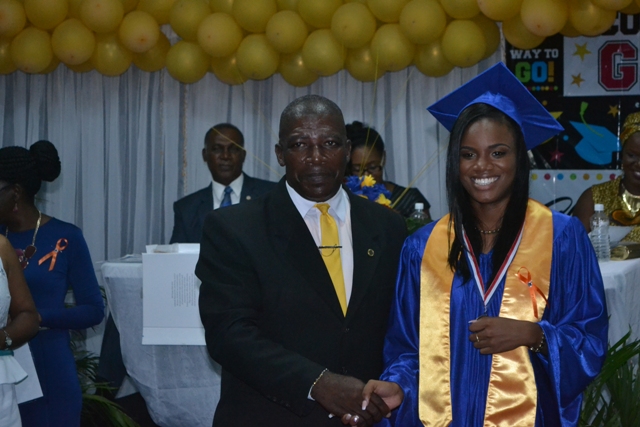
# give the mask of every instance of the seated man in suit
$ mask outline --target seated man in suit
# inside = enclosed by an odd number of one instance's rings
[[[306,427],[341,426],[341,416],[349,414],[356,425],[372,425],[388,413],[388,407],[377,395],[364,405],[362,399],[363,381],[381,374],[383,344],[401,249],[406,233],[403,218],[392,210],[354,195],[343,187],[344,174],[351,150],[340,108],[328,99],[314,94],[293,100],[281,115],[278,143],[275,148],[279,164],[286,169],[285,176],[266,197],[209,213],[205,221],[196,273],[201,280],[199,307],[209,353],[222,367],[221,397],[213,421],[214,426]]]
[[[275,186],[274,182],[253,178],[243,173],[242,168],[246,155],[244,147],[244,137],[238,128],[231,124],[223,123],[214,126],[206,133],[202,153],[203,160],[207,163],[212,177],[212,184],[202,189],[184,197],[174,203],[174,226],[170,243],[199,243],[205,216],[211,210],[248,200],[267,192]]]

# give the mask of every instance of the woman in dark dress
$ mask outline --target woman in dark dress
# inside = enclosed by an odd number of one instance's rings
[[[351,152],[350,171],[352,175],[360,176],[366,173],[370,175],[379,183],[383,184],[391,194],[391,206],[405,217],[409,217],[415,209],[415,203],[423,203],[425,213],[429,216],[430,204],[418,189],[402,187],[390,181],[384,181],[383,176],[384,166],[386,155],[383,139],[375,129],[365,126],[357,120],[346,126],[347,130],[347,136],[350,140],[352,148]]]
[[[80,229],[74,225],[49,216],[41,212],[35,205],[35,196],[40,189],[42,180],[54,181],[60,175],[60,162],[56,148],[48,141],[37,141],[29,149],[13,146],[0,148],[0,233],[6,236],[17,252],[28,285],[41,318],[41,330],[29,343],[42,390],[43,397],[19,405],[23,427],[76,427],[80,425],[80,415],[82,407],[82,397],[73,354],[70,345],[69,329],[85,329],[101,323],[104,315],[104,304],[86,243]],[[65,297],[71,288],[76,303],[71,307],[65,306]]]

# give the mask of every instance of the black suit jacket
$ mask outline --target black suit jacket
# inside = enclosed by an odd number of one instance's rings
[[[326,411],[317,403],[307,398],[314,381],[324,369],[366,380],[378,377],[382,369],[382,348],[395,283],[400,252],[407,231],[402,217],[393,211],[350,193],[354,264],[353,287],[346,318],[342,313],[331,279],[311,234],[288,194],[283,179],[274,190],[263,198],[210,213],[206,218],[196,274],[202,281],[199,304],[209,354],[222,366],[221,398],[216,411],[214,426],[342,426],[338,418],[330,419]]]
[[[208,186],[184,197],[175,202],[173,207],[174,211],[174,226],[171,238],[169,243],[200,243],[205,216],[213,209],[213,202],[212,183]],[[240,202],[248,201],[259,196],[273,189],[277,183],[250,177],[244,173],[244,180],[240,198]]]

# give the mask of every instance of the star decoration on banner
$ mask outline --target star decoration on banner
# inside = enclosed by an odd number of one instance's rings
[[[610,104],[609,109],[609,110],[607,114],[611,114],[614,117],[618,116],[620,112],[620,111],[617,105],[611,106]]]
[[[565,153],[562,152],[558,149],[557,149],[552,152],[551,153],[550,162],[554,162],[557,164],[561,162],[561,158]]]
[[[580,56],[582,62],[584,60],[585,55],[591,54],[591,53],[587,48],[587,42],[582,45],[580,45],[576,43],[575,45],[576,49],[576,50],[573,54],[573,56]]]
[[[574,84],[580,87],[581,83],[585,81],[581,76],[581,74],[577,74],[579,75],[572,75],[572,85]]]

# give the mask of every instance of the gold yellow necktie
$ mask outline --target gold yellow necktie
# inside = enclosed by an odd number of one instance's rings
[[[320,221],[321,237],[321,244],[320,251],[331,278],[342,309],[344,315],[346,315],[347,307],[346,294],[341,259],[340,243],[338,229],[335,219],[328,213],[329,205],[326,203],[319,203],[314,206],[321,211]]]

